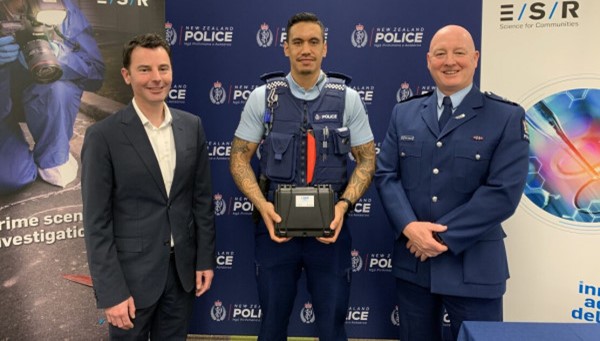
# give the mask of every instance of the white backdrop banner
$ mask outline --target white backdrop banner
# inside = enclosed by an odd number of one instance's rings
[[[481,75],[482,89],[495,92],[521,104],[526,109],[530,140],[530,170],[526,188],[518,211],[505,226],[508,235],[507,244],[511,273],[505,303],[505,321],[600,322],[600,274],[597,263],[600,255],[600,151],[600,45],[594,42],[600,29],[600,2],[594,0],[525,2],[527,1],[484,1],[483,8]]]

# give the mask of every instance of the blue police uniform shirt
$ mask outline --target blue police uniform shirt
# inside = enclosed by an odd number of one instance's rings
[[[254,90],[250,95],[246,104],[242,112],[241,117],[235,136],[248,142],[258,143],[262,140],[264,131],[263,118],[266,108],[266,85],[262,85]],[[364,105],[357,92],[353,89],[346,87],[345,105],[343,122],[343,126],[348,127],[351,133],[350,142],[352,147],[364,144],[374,140]],[[311,88],[306,90],[297,84],[289,73],[286,77],[292,93],[294,97],[309,101],[316,99],[326,83],[327,77],[323,71],[321,71],[317,83]]]
[[[462,102],[465,97],[471,91],[473,84],[471,83],[470,85],[463,89],[449,96],[452,102],[452,114],[456,109]],[[437,103],[437,113],[438,121],[443,111],[443,106],[442,102],[445,95],[436,87]]]

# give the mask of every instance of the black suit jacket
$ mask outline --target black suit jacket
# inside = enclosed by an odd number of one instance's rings
[[[210,171],[205,135],[199,117],[176,109],[170,109],[173,117],[172,125],[176,150],[176,165],[170,194],[167,195],[160,169],[146,132],[131,103],[126,108],[88,128],[82,150],[82,190],[85,237],[90,271],[99,308],[111,307],[132,296],[137,308],[145,308],[156,302],[164,289],[168,272],[171,233],[174,239],[176,267],[183,287],[188,292],[195,288],[195,271],[214,268],[215,235],[212,205]]]

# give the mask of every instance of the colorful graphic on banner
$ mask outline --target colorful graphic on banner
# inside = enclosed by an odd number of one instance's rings
[[[547,212],[564,219],[581,222],[600,222],[600,174],[597,169],[600,164],[600,147],[598,140],[600,125],[600,89],[569,89],[543,98],[527,110],[527,123],[532,129],[530,133],[530,171],[525,192],[529,200]],[[581,227],[595,228],[590,224],[581,224]]]

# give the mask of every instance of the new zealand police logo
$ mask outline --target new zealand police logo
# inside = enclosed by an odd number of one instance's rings
[[[360,24],[359,24],[355,26],[355,30],[352,33],[351,37],[352,45],[357,48],[362,48],[366,46],[368,41],[368,37],[366,32],[364,29],[364,25]]]
[[[214,212],[216,216],[221,216],[225,214],[226,212],[226,204],[221,194],[220,193],[216,193],[213,197],[214,207]]]
[[[360,253],[356,250],[352,250],[351,253],[351,259],[352,271],[354,272],[358,272],[362,269],[363,265],[363,261],[359,254]]]
[[[311,324],[315,321],[315,317],[313,308],[312,307],[312,303],[308,302],[306,302],[300,313],[300,317],[303,323],[307,324]]]
[[[271,30],[269,29],[269,25],[265,23],[263,23],[258,31],[256,35],[256,39],[259,46],[264,48],[269,47],[272,45],[273,41],[273,34]]]
[[[175,44],[177,41],[177,34],[175,30],[173,29],[172,24],[173,23],[167,22],[165,24],[166,36],[166,40],[169,44],[171,46],[175,45]]]
[[[392,324],[395,326],[399,326],[400,322],[399,321],[399,315],[398,306],[395,306],[395,308],[392,312],[390,317],[391,319]]]
[[[210,311],[211,318],[215,321],[219,322],[225,320],[227,313],[225,307],[222,306],[222,302],[218,300],[214,302],[214,304]]]
[[[210,91],[210,98],[212,103],[218,105],[220,105],[224,103],[226,99],[226,93],[222,86],[222,82],[217,81],[213,83],[213,86]]]
[[[398,103],[403,101],[413,96],[413,93],[408,82],[403,82],[401,85],[400,89],[398,90],[396,95]]]

